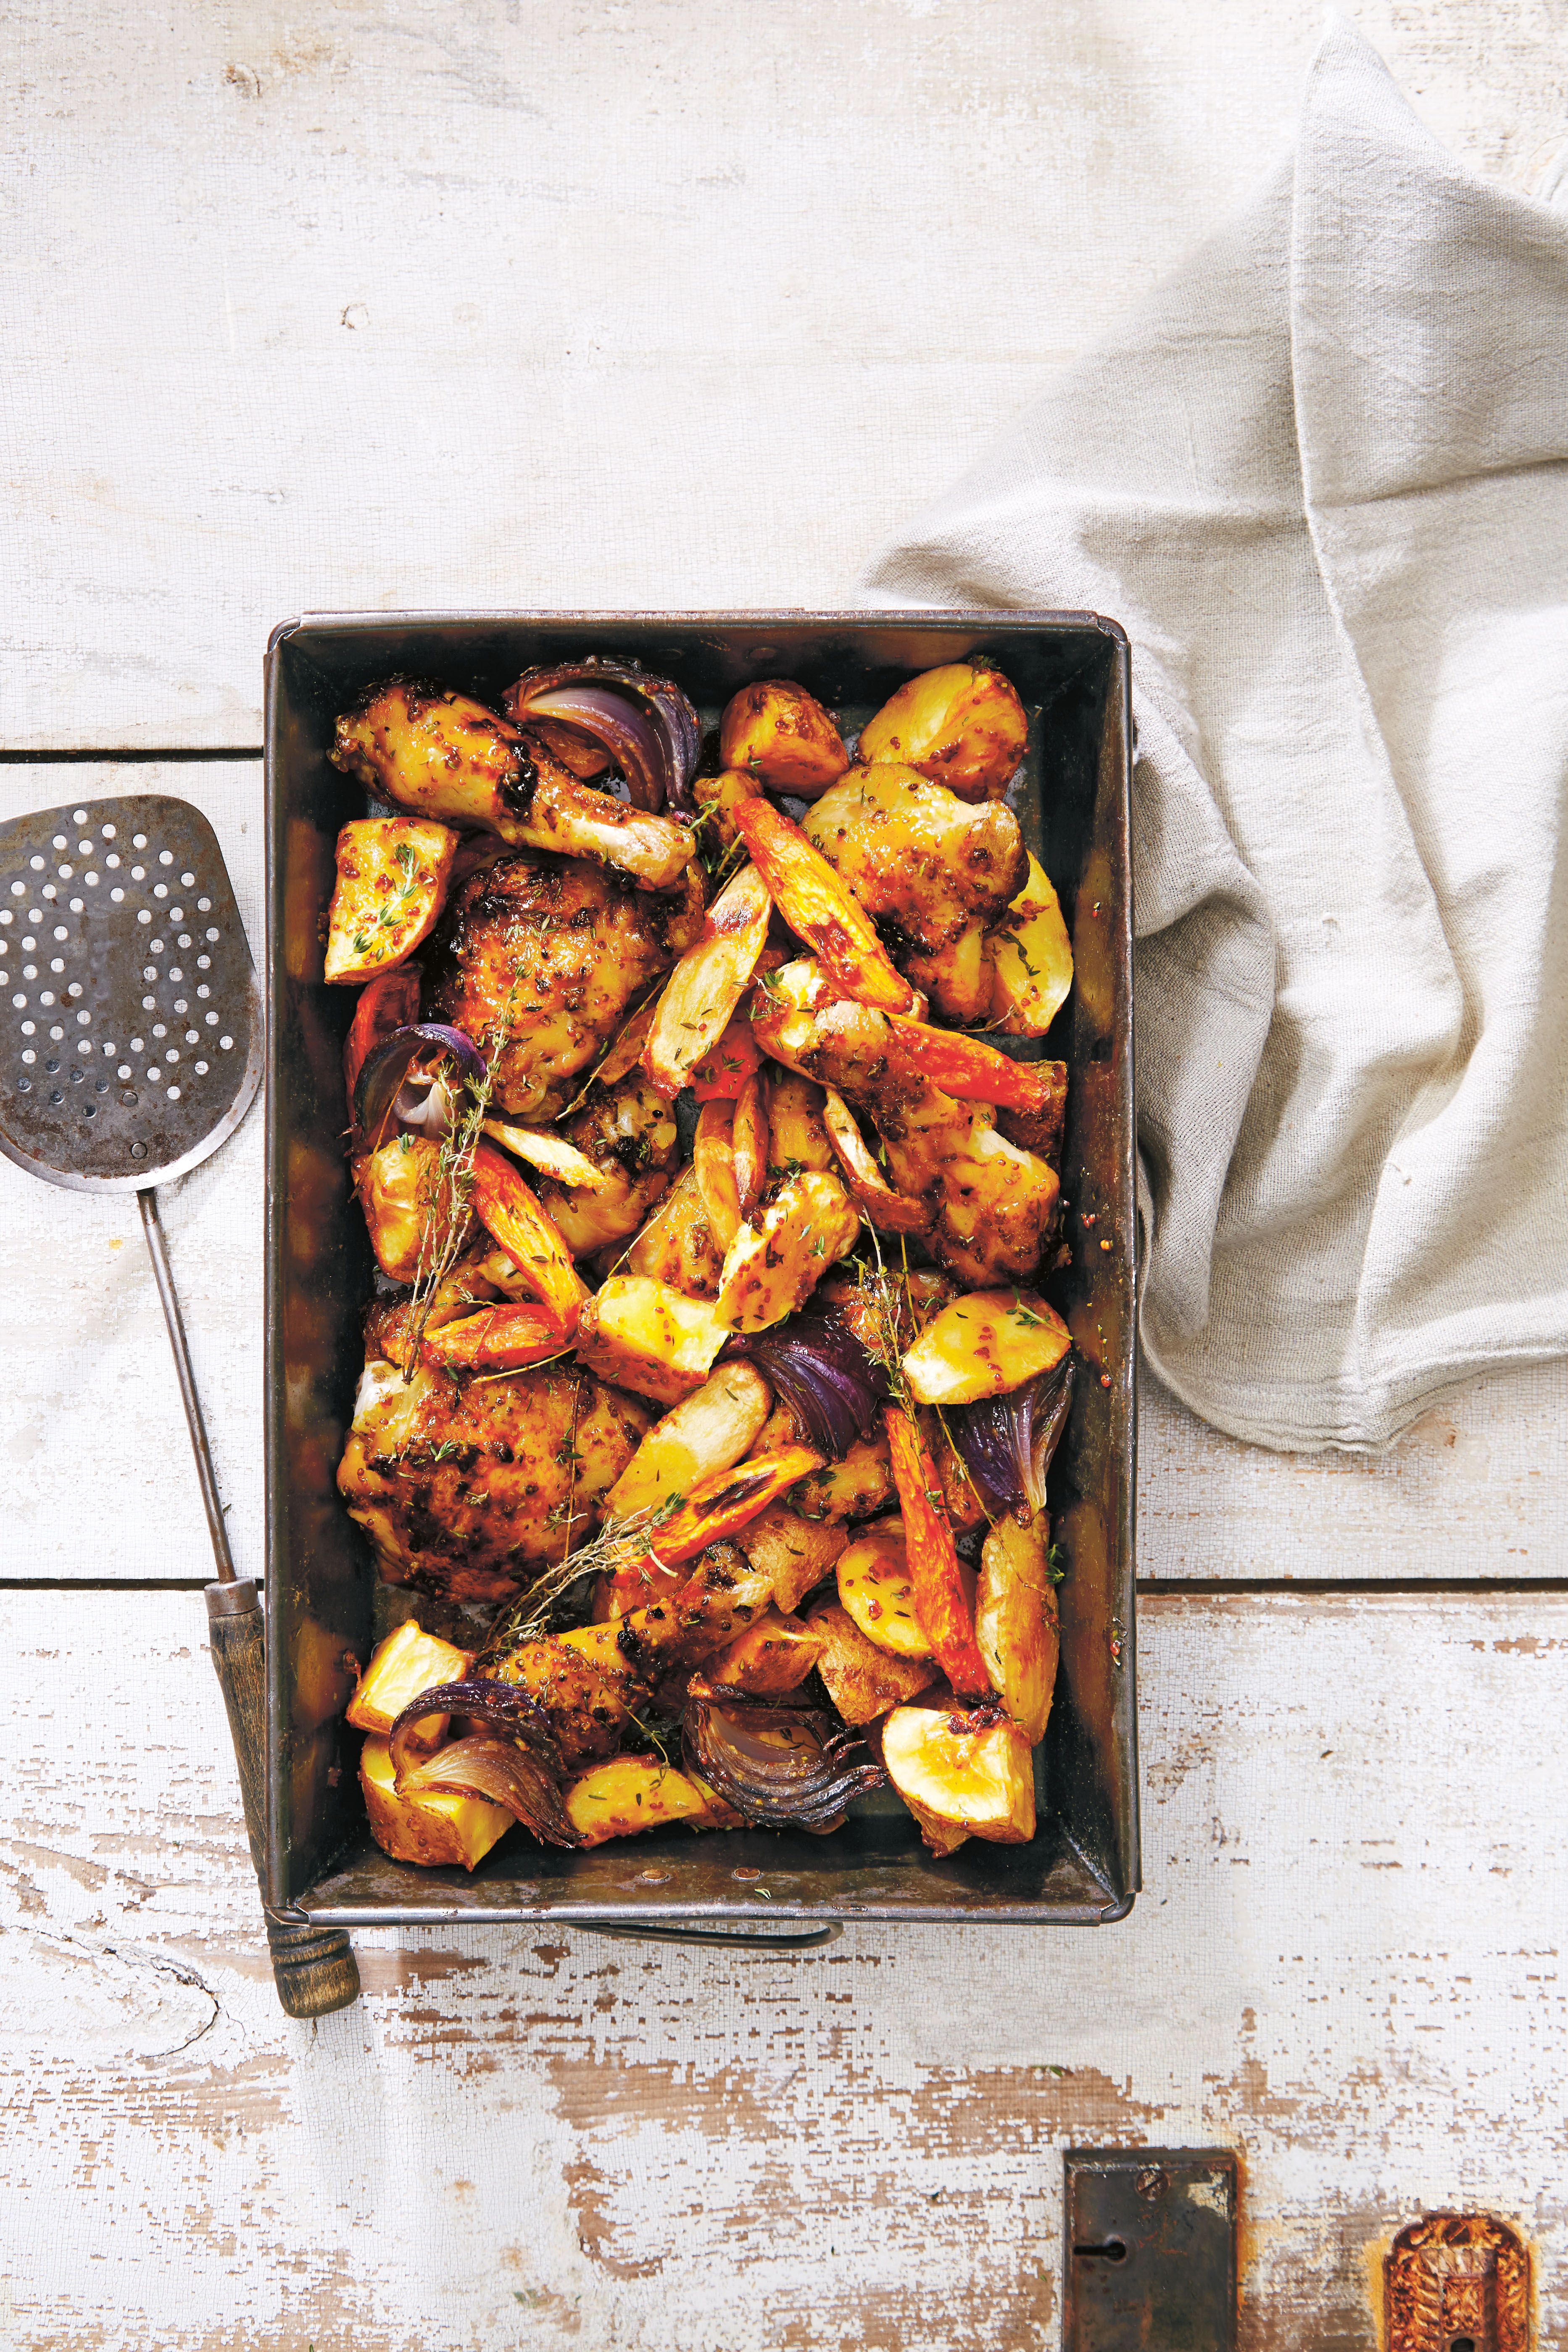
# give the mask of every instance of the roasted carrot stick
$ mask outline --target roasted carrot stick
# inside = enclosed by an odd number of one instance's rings
[[[908,1563],[917,1613],[937,1660],[959,1696],[981,1696],[990,1692],[990,1680],[975,1639],[973,1612],[963,1590],[956,1553],[937,1475],[913,1420],[897,1405],[884,1408],[892,1469],[900,1501]]]

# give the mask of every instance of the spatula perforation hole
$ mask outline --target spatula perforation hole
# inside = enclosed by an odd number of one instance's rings
[[[79,826],[88,824],[88,812],[84,809],[78,809],[73,814],[73,823]]]

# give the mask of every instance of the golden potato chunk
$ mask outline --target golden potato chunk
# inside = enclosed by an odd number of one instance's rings
[[[840,1181],[829,1172],[809,1170],[786,1180],[752,1223],[742,1227],[728,1248],[715,1315],[721,1322],[742,1332],[767,1328],[799,1308],[823,1275],[854,1245],[860,1222]]]
[[[848,757],[836,726],[820,703],[797,683],[785,680],[764,680],[742,688],[725,707],[721,728],[721,754],[726,770],[743,772],[772,788],[796,797],[811,798],[827,788],[848,766]]]
[[[360,1729],[381,1736],[388,1735],[398,1714],[424,1690],[464,1677],[472,1663],[472,1654],[425,1633],[412,1618],[405,1621],[377,1646],[346,1710],[346,1721]],[[449,1717],[441,1715],[419,1725],[415,1743],[422,1748],[438,1745],[448,1727]]]
[[[892,922],[910,943],[927,955],[950,945],[974,921],[996,921],[1027,876],[1026,855],[1016,816],[997,803],[971,806],[942,784],[931,783],[909,767],[888,762],[853,768],[805,814],[803,831],[872,917]]]
[[[995,1721],[987,1708],[968,1718],[960,1708],[941,1712],[928,1706],[906,1706],[894,1710],[882,1727],[882,1756],[890,1781],[925,1832],[928,1827],[945,1842],[932,1850],[949,1851],[954,1830],[1001,1843],[1026,1843],[1035,1833],[1036,1810],[1032,1753],[1026,1734],[1011,1720]]]
[[[664,1283],[640,1276],[613,1276],[585,1303],[576,1334],[578,1360],[612,1383],[669,1406],[702,1385],[731,1328],[707,1302],[691,1300]]]
[[[896,1656],[914,1659],[930,1658],[932,1648],[915,1606],[901,1519],[890,1519],[865,1531],[847,1547],[837,1561],[837,1579],[839,1601],[862,1633],[876,1646]]]
[[[653,1426],[605,1501],[606,1517],[619,1520],[658,1506],[673,1495],[689,1495],[697,1481],[731,1467],[746,1455],[767,1421],[773,1398],[765,1380],[749,1365],[731,1361],[716,1370],[703,1385],[683,1399]]]
[[[413,1284],[423,1260],[432,1265],[441,1255],[448,1227],[459,1217],[466,1230],[473,1220],[440,1166],[440,1146],[425,1137],[405,1134],[386,1144],[357,1166],[357,1189],[373,1247],[384,1273],[394,1282]]]
[[[766,1579],[773,1601],[781,1612],[793,1613],[803,1599],[832,1573],[847,1539],[844,1528],[834,1523],[813,1523],[781,1504],[771,1506],[737,1533],[735,1539],[753,1571]]]
[[[982,656],[973,659],[942,666],[906,681],[861,732],[856,756],[862,761],[899,761],[945,784],[967,801],[1002,798],[1026,749],[1027,718],[1011,681]]]
[[[1018,1289],[970,1292],[943,1307],[906,1351],[902,1365],[911,1393],[918,1402],[939,1407],[961,1403],[1013,1391],[1058,1364],[1071,1346],[1071,1334],[1058,1314],[1037,1295]]]
[[[1045,1546],[1037,1529],[1005,1518],[994,1527],[984,1542],[975,1601],[975,1636],[992,1684],[1009,1714],[1034,1747],[1043,1738],[1048,1719],[1058,1667],[1059,1643],[1058,1603]]]
[[[685,952],[662,990],[644,1054],[644,1066],[658,1094],[671,1100],[688,1082],[693,1068],[725,1030],[749,984],[767,936],[772,904],[758,869],[748,863],[731,877],[708,910],[698,940]]]
[[[858,1726],[872,1721],[915,1696],[937,1679],[938,1670],[932,1658],[899,1657],[870,1642],[843,1607],[830,1603],[816,1607],[805,1623],[822,1644],[816,1664],[836,1708],[847,1723]]]
[[[722,1275],[724,1252],[717,1239],[694,1168],[689,1166],[641,1228],[626,1256],[626,1267],[634,1275],[652,1278],[690,1298],[711,1301],[717,1297]]]
[[[987,957],[987,939],[1001,934],[988,934],[978,918],[931,954],[906,953],[902,961],[906,977],[930,999],[932,1006],[945,1020],[968,1027],[987,1019],[993,1003],[994,973]]]
[[[567,1816],[579,1834],[581,1849],[595,1846],[613,1837],[636,1835],[671,1822],[684,1821],[695,1828],[731,1825],[738,1818],[701,1781],[668,1765],[658,1756],[616,1757],[596,1765],[570,1783],[563,1792]]]
[[[444,907],[458,840],[457,834],[443,824],[406,818],[353,820],[340,830],[336,846],[336,881],[329,909],[324,979],[333,984],[361,983],[405,961],[430,933]]]
[[[834,1167],[835,1155],[824,1118],[824,1090],[806,1077],[775,1066],[769,1066],[763,1081],[768,1131],[768,1175],[772,1181],[809,1169],[822,1171]]]
[[[461,1866],[471,1872],[512,1824],[513,1815],[504,1808],[471,1793],[411,1790],[400,1795],[395,1788],[388,1741],[375,1736],[365,1739],[359,1774],[372,1834],[382,1849],[394,1858],[427,1866]]]
[[[714,1688],[736,1689],[753,1696],[780,1696],[797,1687],[816,1663],[821,1646],[818,1635],[797,1619],[771,1607],[705,1669],[706,1678]]]
[[[984,947],[989,971],[988,1008],[993,1025],[1003,1034],[1043,1037],[1071,989],[1074,969],[1070,940],[1055,890],[1037,858],[1028,854],[1028,880],[1010,905],[1006,918],[985,934]],[[910,970],[919,985],[926,984]]]

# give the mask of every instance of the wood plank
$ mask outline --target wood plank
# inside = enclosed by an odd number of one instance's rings
[[[1110,16],[992,0],[983,33],[956,0],[801,0],[738,14],[727,0],[675,0],[644,10],[480,0],[458,12],[229,0],[151,17],[129,0],[37,0],[0,18],[0,75],[16,93],[1,311],[11,457],[0,490],[5,577],[28,586],[4,623],[0,743],[161,747],[258,741],[261,650],[270,625],[302,607],[774,604],[836,601],[879,540],[951,479],[1056,363],[1082,347],[1225,213],[1289,131],[1319,16],[1299,0],[1259,0],[1241,13],[1130,0]],[[1562,136],[1557,24],[1479,0],[1427,1],[1367,20],[1431,119],[1484,163],[1526,182]]]
[[[606,1944],[575,1932],[361,1933],[363,2005],[312,2030],[283,2021],[266,1978],[218,1703],[195,1596],[61,1594],[16,1600],[0,1665],[10,1696],[6,1823],[0,1840],[8,2130],[0,2145],[11,2336],[51,2350],[148,2342],[179,2352],[257,2341],[278,2352],[351,2342],[363,2352],[425,2352],[429,2345],[873,2347],[883,2352],[1056,2347],[1061,2147],[1223,2142],[1243,2156],[1246,2352],[1372,2352],[1367,2252],[1423,2208],[1477,2201],[1524,2226],[1543,2265],[1542,2344],[1568,2327],[1568,2208],[1559,2156],[1568,2075],[1561,1865],[1552,1835],[1568,1759],[1568,1598],[1163,1599],[1142,1625],[1147,1888],[1128,1924],[1101,1933],[852,1929],[826,1953],[786,1961]]]

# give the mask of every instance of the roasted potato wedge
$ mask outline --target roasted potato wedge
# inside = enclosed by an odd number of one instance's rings
[[[1034,1772],[1029,1741],[1017,1725],[984,1707],[972,1716],[915,1705],[898,1707],[883,1725],[881,1748],[889,1780],[925,1831],[928,1826],[945,1842],[932,1850],[951,1852],[951,1833],[957,1830],[994,1843],[1022,1843],[1033,1838],[1036,1823]]]
[[[752,1224],[741,1227],[728,1249],[715,1313],[719,1320],[742,1332],[764,1329],[799,1308],[823,1275],[853,1246],[860,1222],[837,1178],[825,1171],[807,1171],[786,1180]]]
[[[422,1261],[433,1265],[445,1246],[448,1228],[459,1223],[466,1235],[472,1220],[442,1170],[440,1147],[427,1139],[405,1134],[383,1146],[357,1167],[357,1188],[372,1244],[383,1271],[393,1282],[414,1283]]]
[[[773,789],[797,798],[814,798],[845,772],[849,759],[836,726],[821,703],[795,682],[777,679],[753,682],[739,689],[726,707],[721,724],[721,752],[726,770],[749,774]]]
[[[1045,1544],[1037,1528],[1003,1518],[985,1538],[975,1602],[975,1637],[994,1685],[1009,1715],[1033,1747],[1043,1738],[1048,1719],[1058,1661],[1059,1633],[1058,1603]]]
[[[931,1659],[932,1646],[916,1610],[901,1520],[883,1521],[859,1534],[841,1554],[836,1570],[839,1603],[868,1641],[890,1654],[906,1659]]]
[[[472,1654],[423,1631],[413,1619],[407,1619],[376,1646],[368,1667],[346,1709],[346,1720],[356,1728],[385,1738],[400,1712],[423,1691],[463,1677],[472,1663]],[[450,1718],[443,1714],[418,1725],[415,1746],[434,1748],[445,1737]]]
[[[718,1367],[704,1384],[667,1412],[646,1435],[626,1471],[605,1498],[605,1517],[618,1520],[658,1506],[670,1495],[689,1495],[697,1482],[730,1468],[747,1454],[768,1419],[773,1395],[763,1377],[746,1363],[730,1362]]]
[[[667,1196],[658,1202],[626,1252],[625,1265],[630,1274],[652,1278],[693,1299],[716,1300],[722,1275],[724,1248],[718,1240],[693,1167],[687,1167]]]
[[[842,1459],[803,1480],[791,1497],[795,1509],[807,1521],[837,1523],[870,1519],[885,1510],[897,1498],[886,1432],[879,1428],[855,1444]]]
[[[841,1605],[827,1602],[815,1607],[805,1622],[821,1645],[816,1664],[836,1709],[847,1723],[856,1726],[870,1723],[916,1696],[937,1679],[938,1670],[931,1657],[900,1657],[868,1641],[860,1627]]]
[[[732,1102],[710,1100],[700,1108],[694,1142],[692,1167],[711,1231],[726,1254],[742,1225],[735,1166],[733,1134],[734,1109]]]
[[[1022,704],[1009,679],[982,658],[941,666],[906,681],[862,731],[857,746],[857,760],[868,761],[899,761],[948,787],[967,801],[1002,798],[1026,749],[1027,721]]]
[[[987,935],[980,920],[973,920],[945,945],[931,953],[907,954],[900,960],[906,975],[944,1019],[967,1027],[987,1020],[993,1010],[993,970],[987,955]],[[1005,1030],[1008,1024],[1000,1021],[994,1025]]]
[[[808,1170],[826,1171],[836,1166],[836,1157],[825,1120],[823,1088],[796,1073],[769,1063],[763,1074],[763,1091],[768,1129],[767,1166],[770,1181]]]
[[[642,1061],[652,1085],[668,1100],[687,1083],[694,1066],[722,1034],[749,986],[766,938],[772,906],[763,877],[755,865],[745,866],[730,880],[707,912],[700,936],[681,958],[662,991]]]
[[[836,1088],[825,1088],[823,1119],[849,1193],[867,1222],[878,1231],[891,1234],[919,1234],[930,1230],[934,1213],[929,1202],[898,1194],[888,1182],[863,1138],[853,1114]]]
[[[735,1539],[753,1570],[765,1579],[774,1605],[786,1615],[795,1611],[805,1595],[831,1575],[847,1539],[844,1528],[833,1522],[810,1522],[782,1504],[772,1504],[736,1533]]]
[[[661,1281],[636,1276],[610,1277],[586,1301],[578,1325],[575,1343],[578,1359],[605,1381],[667,1405],[674,1405],[703,1384],[731,1328],[707,1302],[689,1298]]]
[[[736,823],[773,901],[789,928],[814,950],[838,987],[854,1000],[891,1013],[912,1013],[916,1007],[915,991],[892,965],[864,908],[802,831],[769,802],[742,803],[736,811]]]
[[[921,1404],[944,1407],[1010,1391],[1058,1365],[1071,1345],[1071,1333],[1058,1314],[1036,1293],[1015,1289],[971,1292],[949,1303],[926,1327],[903,1356],[903,1370],[911,1395]]]
[[[511,1812],[476,1795],[410,1790],[400,1795],[395,1787],[387,1739],[374,1736],[365,1740],[359,1772],[371,1832],[382,1849],[394,1858],[429,1866],[461,1866],[471,1872],[512,1824]]]
[[[1073,975],[1071,943],[1055,890],[1038,860],[1030,853],[1026,883],[1011,903],[1006,917],[984,935],[989,973],[989,1013],[993,1025],[1004,1034],[1043,1037],[1071,989]]]
[[[672,1822],[685,1822],[694,1828],[729,1826],[740,1819],[698,1780],[668,1765],[657,1756],[616,1757],[594,1766],[569,1784],[563,1792],[567,1815],[579,1835],[581,1851],[618,1836],[631,1836]]]
[[[798,1686],[817,1662],[822,1645],[818,1635],[797,1619],[771,1606],[731,1645],[706,1667],[706,1679],[714,1688],[740,1690],[752,1696],[781,1696]]]
[[[331,984],[361,983],[404,962],[431,932],[445,905],[458,836],[451,828],[429,821],[404,817],[353,820],[341,828],[336,844],[336,882],[330,906],[323,978]]]

